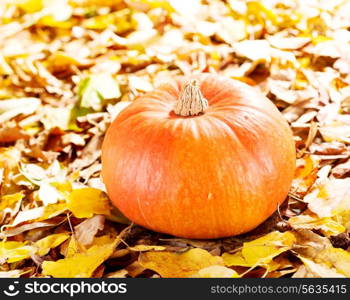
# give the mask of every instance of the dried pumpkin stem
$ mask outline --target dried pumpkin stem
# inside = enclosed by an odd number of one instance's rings
[[[201,92],[197,80],[192,80],[187,84],[185,86],[179,95],[179,99],[176,104],[174,108],[174,114],[181,116],[196,116],[205,112],[208,107],[208,102],[203,96]]]

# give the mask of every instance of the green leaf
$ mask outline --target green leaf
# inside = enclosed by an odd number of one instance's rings
[[[100,74],[87,77],[81,81],[78,87],[78,95],[80,99],[80,109],[83,114],[87,114],[91,108],[94,111],[101,111],[105,103],[104,99],[105,100],[119,98],[121,95],[118,83],[116,81],[111,75],[107,74]]]

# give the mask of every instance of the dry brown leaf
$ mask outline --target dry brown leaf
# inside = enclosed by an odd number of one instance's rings
[[[101,215],[96,215],[92,217],[88,219],[87,219],[75,227],[75,236],[79,244],[83,245],[84,246],[88,246],[92,243],[94,238],[98,231],[103,229],[104,227],[105,217]]]

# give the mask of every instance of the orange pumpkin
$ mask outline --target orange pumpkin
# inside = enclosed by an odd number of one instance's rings
[[[240,234],[251,230],[268,218],[286,198],[295,171],[295,147],[289,126],[275,106],[265,97],[255,89],[243,83],[215,75],[202,74],[190,78],[180,78],[169,84],[164,85],[138,99],[121,112],[111,125],[106,134],[102,150],[102,176],[112,202],[132,221],[152,230],[188,238],[218,238]]]

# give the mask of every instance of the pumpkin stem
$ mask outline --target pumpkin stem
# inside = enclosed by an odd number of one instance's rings
[[[197,80],[192,80],[185,85],[179,96],[179,99],[176,104],[174,108],[174,114],[181,116],[196,116],[201,114],[205,112],[208,107],[208,102],[203,96],[200,90]]]

